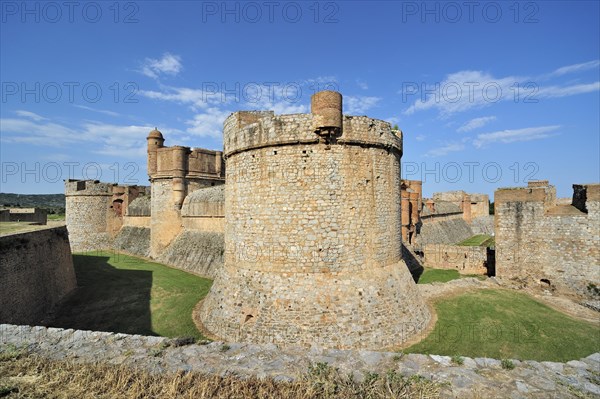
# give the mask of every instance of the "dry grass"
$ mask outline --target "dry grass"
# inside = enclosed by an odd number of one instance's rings
[[[288,398],[292,399],[335,398],[438,398],[440,385],[420,377],[405,377],[391,372],[384,376],[369,373],[361,383],[340,374],[334,369],[321,362],[312,366],[304,379],[292,382],[276,382],[271,379],[224,377],[195,373],[155,374],[123,366],[96,364],[80,364],[71,360],[61,361],[51,361],[35,356],[12,351],[11,355],[5,355],[0,361],[0,397],[13,398],[117,398],[121,399],[136,398],[221,398],[225,399],[246,398]]]

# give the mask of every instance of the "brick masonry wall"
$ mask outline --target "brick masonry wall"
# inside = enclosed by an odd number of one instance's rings
[[[343,133],[333,144],[319,143],[319,137],[314,133],[311,115],[268,116],[244,127],[238,112],[226,119],[224,142],[227,159],[225,197],[225,263],[201,309],[201,318],[206,328],[223,339],[343,348],[356,347],[379,348],[398,344],[426,326],[430,316],[401,257],[400,184],[400,164],[401,138],[392,133],[388,123],[364,117],[344,117]]]
[[[40,322],[44,317],[64,295],[76,288],[76,281],[69,241],[69,236],[65,226],[24,233],[4,236],[0,236],[0,322],[5,323],[36,324]]]

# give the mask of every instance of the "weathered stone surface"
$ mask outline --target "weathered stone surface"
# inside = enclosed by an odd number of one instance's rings
[[[67,228],[63,226],[18,234],[0,236],[0,322],[21,323],[33,324],[38,323],[50,312],[60,299],[77,287]]]
[[[88,251],[111,248],[113,239],[123,225],[124,216],[130,203],[140,196],[146,193],[147,187],[141,186],[123,186],[91,180],[65,180],[65,189],[66,224],[70,234],[70,244],[73,252]]]
[[[564,205],[557,205],[555,188],[546,181],[533,182],[526,188],[512,188],[500,189],[495,192],[496,254],[496,275],[502,277],[516,279],[530,286],[544,286],[550,290],[587,296],[598,296],[593,292],[592,285],[600,286],[600,212],[599,184],[574,185],[573,204],[568,212],[563,212]]]
[[[430,316],[402,259],[400,208],[400,177],[401,137],[392,131],[389,123],[366,117],[343,116],[343,128],[326,137],[315,133],[312,114],[277,115],[252,113],[252,123],[245,124],[247,113],[239,112],[231,115],[224,123],[224,153],[227,159],[225,195],[225,265],[203,303],[200,315],[204,327],[214,334],[227,340],[338,348],[362,348],[375,349],[398,344],[426,326]]]
[[[115,249],[139,256],[148,257],[150,253],[150,229],[145,227],[123,226],[115,238],[113,244]]]
[[[456,270],[460,273],[465,274],[477,274],[484,275],[488,273],[488,248],[481,246],[466,246],[442,244],[428,244],[423,248],[424,258],[423,263],[427,266],[432,268]]]
[[[172,340],[160,337],[150,337],[102,332],[80,331],[2,324],[0,328],[0,352],[10,344],[50,359],[72,359],[84,363],[104,362],[117,365],[128,365],[159,373],[184,371],[243,377],[256,376],[263,378],[273,378],[277,381],[293,381],[304,376],[312,363],[325,362],[345,375],[351,372],[359,382],[368,373],[378,373],[382,375],[393,369],[406,376],[418,375],[440,382],[450,382],[442,386],[441,398],[563,398],[594,397],[600,395],[600,381],[597,377],[598,369],[589,370],[582,365],[600,360],[600,352],[580,361],[562,364],[562,372],[558,374],[536,362],[515,362],[515,370],[505,370],[498,366],[500,362],[494,359],[477,359],[465,358],[462,366],[454,364],[446,365],[448,357],[411,354],[400,356],[394,353],[369,351],[305,349],[300,347],[288,347],[282,350],[271,344],[265,345],[230,343],[225,347],[223,342],[216,342],[206,345],[196,345],[174,346]]]
[[[423,223],[420,229],[415,246],[416,248],[420,249],[424,248],[427,244],[455,244],[468,238],[473,236],[473,232],[468,224],[462,217],[462,213],[455,213],[427,218],[423,218]]]
[[[219,270],[223,267],[224,245],[223,233],[197,231],[192,229],[184,229],[158,257],[159,261],[171,266],[210,278],[214,278]]]

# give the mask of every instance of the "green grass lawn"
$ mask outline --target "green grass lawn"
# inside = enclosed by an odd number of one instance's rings
[[[424,268],[423,272],[418,278],[418,284],[424,284],[436,282],[446,282],[457,279],[470,277],[474,277],[480,279],[484,279],[488,277],[481,275],[470,274],[466,274],[462,275],[457,270],[449,269],[444,269]]]
[[[193,308],[208,292],[213,281],[159,264],[134,257],[111,252],[94,252],[83,254],[75,254],[73,258],[79,288],[58,310],[50,325],[59,327],[173,337],[189,337],[204,338],[196,328],[192,319]]]
[[[424,268],[423,273],[419,276],[418,284],[424,284],[436,282],[446,282],[457,279],[461,279],[461,276],[457,270],[441,269]]]
[[[494,246],[495,241],[494,237],[493,237],[489,235],[476,235],[474,236],[469,238],[457,244],[457,245],[466,246],[485,246],[489,247]]]
[[[431,334],[422,341],[404,350],[405,353],[417,353],[446,355],[451,356],[456,355],[473,357],[510,358],[544,361],[567,361],[587,356],[600,350],[600,329],[592,324],[574,319],[532,299],[527,295],[512,291],[498,290],[482,290],[477,292],[464,294],[437,302],[435,306],[437,312],[438,320]]]
[[[64,221],[65,219],[65,214],[48,214],[47,217],[48,220]]]

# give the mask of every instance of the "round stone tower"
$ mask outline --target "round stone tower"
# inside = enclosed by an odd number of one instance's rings
[[[110,236],[108,230],[108,225],[111,218],[111,203],[113,184],[90,180],[65,180],[65,195],[66,223],[69,234],[69,239],[72,251],[77,252],[110,248]]]
[[[400,344],[427,326],[430,315],[402,258],[401,244],[400,163],[402,152],[402,137],[391,130],[389,123],[366,117],[342,116],[342,98],[339,93],[327,91],[313,95],[311,114],[275,115],[271,112],[237,112],[228,117],[224,124],[224,152],[226,160],[225,215],[225,262],[200,310],[201,323],[208,331],[224,340],[338,348],[385,348]]]

